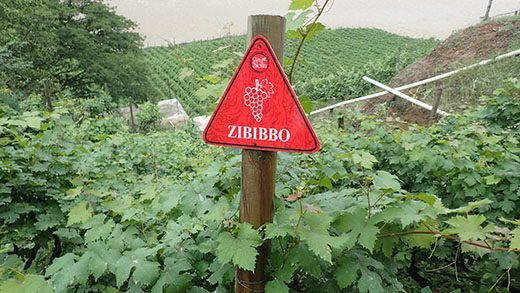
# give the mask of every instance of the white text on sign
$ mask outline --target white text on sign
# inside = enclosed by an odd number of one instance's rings
[[[228,138],[246,139],[250,139],[262,141],[275,141],[288,142],[291,136],[290,133],[287,129],[282,129],[280,130],[273,128],[255,127],[243,126],[229,125],[228,128],[229,129]]]

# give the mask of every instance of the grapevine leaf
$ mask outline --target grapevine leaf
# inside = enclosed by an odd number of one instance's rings
[[[265,230],[265,239],[272,239],[278,237],[284,237],[287,235],[294,235],[294,228],[290,226],[286,225],[280,226],[276,224],[272,223],[270,223],[266,225]]]
[[[388,223],[398,220],[401,222],[402,229],[414,223],[416,223],[429,217],[432,218],[436,218],[435,212],[431,208],[431,206],[423,202],[419,201],[406,201],[397,205],[389,207],[385,209],[381,212],[375,215],[374,220],[379,221],[384,221]]]
[[[29,116],[25,118],[25,122],[26,122],[28,127],[38,130],[42,129],[41,128],[41,123],[44,119],[41,118],[36,116]]]
[[[297,15],[297,13],[292,11],[288,13],[285,17],[287,21],[286,24],[286,31],[288,32],[293,31],[293,32],[297,30],[304,25],[309,15],[313,13],[312,10],[306,10],[302,12]]]
[[[289,251],[286,263],[293,265],[298,265],[301,269],[315,278],[319,278],[321,274],[321,269],[320,265],[315,265],[321,261],[315,254],[309,252],[305,245],[299,245],[292,247]]]
[[[401,186],[399,182],[397,177],[388,172],[384,171],[377,171],[376,175],[374,177],[374,187],[377,189],[383,190],[387,189],[391,189],[395,191],[399,191],[401,188]]]
[[[378,160],[371,154],[365,151],[364,151],[357,150],[352,153],[352,159],[355,164],[357,164],[366,169],[372,169],[374,164],[378,162]]]
[[[377,239],[377,235],[379,232],[379,228],[375,226],[371,225],[366,225],[362,233],[359,234],[358,243],[362,246],[366,248],[371,252],[373,251]]]
[[[490,251],[491,250],[480,247],[474,245],[470,245],[465,243],[462,243],[461,247],[461,251],[465,253],[468,252],[473,252],[477,254],[481,257],[482,257],[490,252]],[[486,242],[482,241],[478,240],[480,241],[473,241],[471,242],[479,244],[485,247],[486,246],[487,246]]]
[[[481,200],[473,202],[469,202],[466,206],[448,210],[449,213],[455,213],[466,214],[474,210],[486,205],[493,203],[491,200],[487,199],[482,199],[484,200]]]
[[[59,211],[54,210],[53,212],[48,212],[45,214],[38,214],[37,216],[37,220],[38,220],[35,224],[35,228],[40,231],[44,231],[52,227],[59,225],[63,216],[61,212]]]
[[[326,26],[319,22],[313,24],[309,24],[306,28],[307,34],[306,41],[308,41],[315,37],[318,33],[324,30],[325,30]]]
[[[342,289],[344,289],[352,285],[356,280],[358,276],[358,268],[357,264],[351,263],[347,263],[349,264],[343,264],[337,267],[334,272],[335,277],[339,287]]]
[[[75,277],[76,272],[74,268],[75,268],[75,263],[76,255],[69,253],[61,257],[55,259],[51,265],[47,269],[45,275],[46,277],[50,277],[56,291],[60,292],[65,291],[69,284],[73,284]]]
[[[306,225],[306,227],[301,227],[298,231],[300,238],[308,245],[310,250],[327,262],[332,263],[331,247],[340,247],[344,241],[346,237],[333,237],[329,235],[328,229],[332,220],[332,218],[322,213],[316,213],[310,212],[305,214],[303,218]]]
[[[134,263],[128,256],[124,255],[116,262],[115,267],[116,284],[118,288],[120,288],[128,278],[133,267],[134,267]]]
[[[402,237],[407,240],[410,247],[417,247],[422,248],[429,249],[436,239],[436,236],[431,234],[412,234]],[[430,229],[422,223],[421,223],[414,229],[421,231],[427,231]],[[428,222],[429,227],[436,226],[436,223],[432,221],[432,223]]]
[[[305,96],[302,96],[298,98],[298,99],[305,113],[308,114],[311,112],[312,112],[313,106],[312,107],[312,102],[309,98]]]
[[[340,217],[336,227],[339,231],[348,232],[348,238],[347,247],[353,247],[357,239],[359,244],[371,251],[373,250],[377,236],[379,232],[379,228],[374,225],[372,221],[367,221],[366,218],[367,215],[365,210],[358,208],[353,212],[344,214]]]
[[[81,202],[80,202],[69,211],[68,217],[67,226],[70,226],[77,223],[81,223],[87,220],[92,217],[92,213],[93,211],[91,207],[89,206],[87,201],[83,201]]]
[[[50,285],[43,276],[30,274],[23,275],[22,280],[10,279],[4,282],[0,286],[0,292],[18,293],[33,292],[46,293],[50,293],[55,292]]]
[[[333,187],[331,182],[329,178],[330,177],[324,176],[321,177],[319,182],[320,186],[325,187],[330,190]]]
[[[511,232],[512,236],[510,244],[510,249],[520,249],[520,227],[518,227]]]
[[[454,217],[445,222],[453,226],[444,231],[451,234],[458,234],[461,241],[474,240],[482,240],[486,239],[486,234],[494,231],[493,225],[489,225],[483,228],[480,225],[486,221],[485,216],[481,215],[470,215],[466,217],[460,216]]]
[[[88,230],[85,234],[85,242],[88,243],[92,242],[99,239],[105,239],[109,236],[113,229],[115,225],[114,221],[110,219],[105,223],[104,224],[95,226]]]
[[[275,278],[275,279],[266,283],[265,292],[268,293],[279,293],[290,292],[288,287],[287,286],[284,282],[280,280]]]
[[[145,262],[141,262],[137,265],[135,270],[133,274],[133,279],[139,283],[140,284],[144,285],[148,285],[152,284],[155,279],[159,276],[159,265],[157,262],[147,261],[143,261]]]
[[[153,287],[151,293],[172,292],[186,292],[190,283],[192,276],[188,274],[181,274],[181,272],[189,270],[192,268],[190,263],[185,259],[180,259],[167,258],[165,261],[165,270],[161,272],[159,278]],[[216,284],[217,282],[211,283]]]
[[[382,286],[382,280],[380,276],[376,273],[369,270],[365,268],[361,268],[361,276],[358,281],[357,284],[360,293],[368,292],[372,293],[377,292],[385,292],[384,288]]]
[[[501,180],[500,178],[494,175],[489,175],[485,177],[484,178],[487,185],[493,185],[498,184]]]
[[[252,225],[248,223],[241,224],[236,239],[230,232],[221,232],[218,238],[217,257],[220,263],[223,264],[231,262],[241,268],[250,271],[254,271],[256,261],[256,257],[258,254],[256,247],[260,246],[262,242],[257,230],[253,229]]]
[[[289,10],[305,10],[309,8],[313,4],[315,0],[292,0],[292,1],[289,7]]]

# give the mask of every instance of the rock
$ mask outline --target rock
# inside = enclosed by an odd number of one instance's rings
[[[208,122],[209,122],[210,116],[198,116],[193,119],[193,120],[195,124],[199,129],[200,131],[204,131],[205,128]]]
[[[176,99],[172,99],[168,100],[163,100],[158,103],[159,112],[163,118],[160,124],[163,125],[171,125],[175,127],[181,127],[189,118],[189,117],[178,100]]]
[[[170,99],[158,102],[157,106],[162,118],[160,122],[160,126],[168,126],[181,127],[189,118],[189,117],[178,100],[176,99]],[[124,117],[130,120],[130,108],[128,107],[118,108],[117,112]],[[134,106],[133,111],[135,121],[137,122],[137,118],[136,114],[140,111],[138,108]]]

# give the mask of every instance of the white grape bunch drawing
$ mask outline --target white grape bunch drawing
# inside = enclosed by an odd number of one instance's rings
[[[244,104],[251,109],[253,117],[257,122],[261,122],[263,115],[263,104],[265,100],[271,97],[274,93],[274,88],[273,84],[266,79],[260,81],[256,78],[254,87],[246,87],[244,97]]]

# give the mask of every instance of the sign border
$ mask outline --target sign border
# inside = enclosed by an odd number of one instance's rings
[[[203,139],[206,143],[215,145],[254,150],[273,151],[295,152],[312,153],[317,152],[320,148],[320,143],[297,98],[295,93],[286,76],[273,50],[265,37],[258,35],[251,42],[240,64],[235,72],[211,117],[203,133]],[[250,145],[228,143],[209,140],[207,137],[207,133],[211,126],[214,120],[216,115],[219,111],[222,104],[228,96],[228,93],[235,80],[242,68],[247,62],[246,58],[251,52],[254,46],[259,41],[263,42],[266,46],[271,56],[274,60],[274,63],[285,84],[289,91],[294,103],[296,104],[298,111],[305,123],[305,125],[309,131],[314,141],[314,147],[307,149],[301,149],[277,147],[252,146]]]

